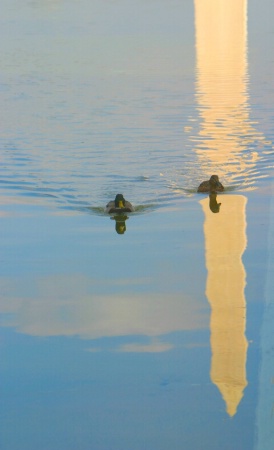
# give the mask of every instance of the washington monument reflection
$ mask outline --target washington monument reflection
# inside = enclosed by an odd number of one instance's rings
[[[254,136],[255,131],[249,121],[247,83],[247,0],[195,0],[196,53],[197,59],[197,70],[196,93],[198,108],[201,124],[196,151],[202,169],[209,175],[216,172],[223,181],[244,176],[256,165],[257,153],[247,151],[247,138],[243,141],[242,136]],[[234,195],[222,194],[215,203],[220,207],[212,211],[209,206],[208,196],[200,202],[204,212],[205,255],[207,271],[206,295],[211,307],[210,325],[212,358],[211,363],[211,380],[218,388],[225,402],[227,413],[231,416],[235,415],[247,384],[246,372],[247,342],[245,335],[246,319],[246,304],[244,292],[246,276],[242,258],[247,243],[246,234],[246,198],[242,195]]]

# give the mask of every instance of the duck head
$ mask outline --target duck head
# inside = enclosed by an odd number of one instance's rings
[[[122,194],[117,194],[115,198],[115,207],[118,208],[124,208],[125,206],[125,200]]]
[[[212,175],[210,178],[209,183],[212,190],[219,188],[222,188],[222,184],[220,183],[218,175]]]

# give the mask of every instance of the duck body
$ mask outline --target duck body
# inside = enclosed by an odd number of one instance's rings
[[[219,178],[217,175],[212,175],[209,180],[205,181],[204,181],[200,184],[198,188],[198,192],[205,193],[220,192],[224,191],[224,186],[220,183]]]
[[[117,194],[114,201],[111,201],[107,204],[105,208],[105,212],[109,214],[114,213],[119,213],[134,212],[134,208],[132,204],[129,201],[125,200],[122,194]]]

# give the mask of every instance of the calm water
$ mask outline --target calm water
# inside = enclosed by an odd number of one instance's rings
[[[0,134],[1,150],[0,183],[0,345],[1,363],[0,450],[252,450],[273,450],[274,363],[273,240],[274,200],[273,156],[274,66],[273,2],[266,0],[263,6],[254,0],[113,1],[3,0],[1,11]],[[104,205],[120,191],[136,206],[136,212],[123,218],[104,215]],[[227,189],[218,196],[197,195],[197,185],[216,172]]]

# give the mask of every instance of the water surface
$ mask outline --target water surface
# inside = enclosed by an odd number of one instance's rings
[[[273,64],[272,2],[267,1],[263,9],[253,0],[211,1],[91,1],[34,0],[24,3],[13,0],[2,5],[1,22],[1,73],[0,77],[1,119],[0,215],[1,223],[0,290],[1,376],[0,441],[2,450],[99,450],[182,449],[272,450],[273,437],[273,320],[272,280],[273,258]],[[119,191],[136,206],[136,211],[123,217],[107,216],[103,208]],[[225,186],[225,192],[214,196],[196,194],[197,185],[216,172]]]

